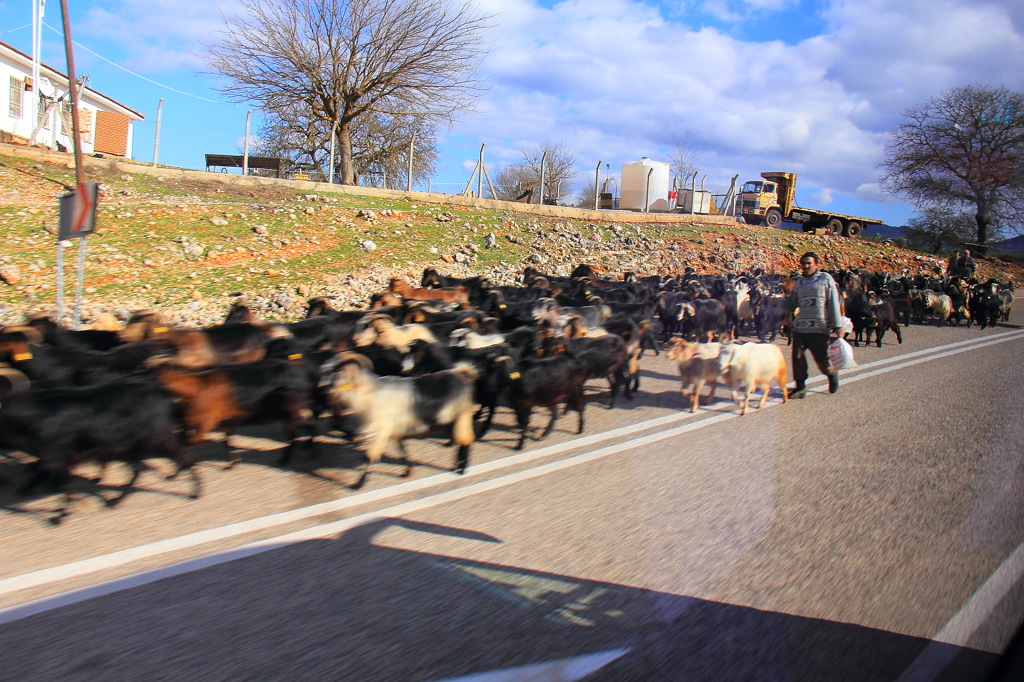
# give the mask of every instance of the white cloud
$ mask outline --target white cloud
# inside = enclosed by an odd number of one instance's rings
[[[999,2],[936,1],[836,0],[823,9],[828,32],[791,45],[779,40],[748,43],[711,28],[687,26],[685,11],[661,16],[653,6],[621,0],[560,3],[549,9],[520,1],[501,15],[495,44],[483,68],[493,83],[483,102],[484,115],[469,117],[451,133],[491,141],[500,138],[529,146],[546,139],[559,139],[581,154],[581,172],[601,158],[616,165],[645,155],[665,159],[672,148],[672,135],[689,131],[712,181],[723,186],[734,173],[754,177],[762,170],[797,171],[806,190],[817,188],[824,203],[842,196],[878,201],[878,168],[888,134],[904,109],[948,87],[976,82],[1001,83],[1020,90],[1024,84],[1021,21],[1024,12]],[[704,12],[718,7],[738,21],[767,13],[785,13],[796,5],[788,0],[701,3]]]
[[[169,73],[179,69],[202,69],[200,55],[204,41],[211,40],[224,25],[224,16],[238,10],[238,0],[220,0],[216,2],[197,0],[122,0],[118,2],[94,5],[74,30],[73,36],[84,44],[105,42],[119,47],[126,57],[122,65],[135,71],[153,74]]]
[[[822,200],[884,201],[876,184],[887,135],[907,108],[951,87],[982,82],[1024,91],[1024,4],[1005,0],[831,0],[820,5],[813,23],[806,22],[808,4],[793,0],[693,0],[656,3],[638,0],[569,0],[541,5],[534,0],[479,0],[482,11],[495,14],[492,45],[480,72],[491,84],[479,103],[479,113],[468,114],[440,139],[443,165],[468,178],[484,141],[489,169],[519,159],[519,149],[554,140],[579,153],[581,177],[588,177],[598,159],[610,163],[613,171],[643,155],[667,160],[675,136],[689,131],[710,184],[723,188],[736,172],[742,181],[767,169],[799,172],[802,195],[818,191]],[[161,73],[202,68],[196,54],[223,24],[222,14],[238,9],[239,0],[120,0],[93,4],[74,36],[84,44],[124,50],[124,65],[158,79]],[[825,27],[816,35],[796,40],[784,27],[796,24]],[[719,29],[702,21],[717,16]],[[737,37],[757,33],[757,42]]]

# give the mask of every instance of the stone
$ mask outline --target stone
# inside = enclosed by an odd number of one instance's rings
[[[225,218],[217,216],[209,218],[209,222],[214,225],[219,227],[223,226],[227,226],[229,223]]]
[[[12,286],[16,285],[21,279],[20,269],[14,265],[5,265],[0,267],[0,280]]]
[[[365,240],[360,243],[360,248],[369,253],[371,253],[377,249],[377,245],[373,241],[369,240]]]

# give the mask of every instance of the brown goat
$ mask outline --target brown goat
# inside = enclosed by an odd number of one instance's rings
[[[452,288],[413,288],[406,278],[400,277],[392,277],[387,290],[400,296],[406,301],[442,301],[448,303],[458,303],[468,305],[469,301],[468,289],[462,285]]]

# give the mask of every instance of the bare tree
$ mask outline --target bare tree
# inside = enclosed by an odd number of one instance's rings
[[[976,224],[973,216],[966,212],[957,212],[945,206],[931,206],[922,210],[920,216],[910,219],[906,232],[906,240],[911,246],[920,247],[937,252],[945,247],[971,241],[974,236]]]
[[[992,235],[993,228],[1018,223],[1024,212],[1024,94],[1003,88],[969,86],[952,89],[905,112],[903,121],[893,133],[881,166],[886,172],[881,181],[887,192],[905,196],[917,206],[942,205],[959,208],[970,208],[974,214],[976,241],[984,245]]]
[[[690,140],[690,132],[688,129],[681,138],[677,135],[673,134],[674,149],[670,155],[670,167],[682,186],[688,187],[691,178],[699,169],[699,157],[695,148]]]
[[[496,181],[499,198],[509,200],[514,199],[524,191],[531,188],[537,191],[541,182],[542,161],[544,167],[545,199],[559,200],[561,196],[573,195],[573,185],[576,175],[575,164],[580,156],[566,148],[560,143],[556,144],[546,140],[542,145],[534,149],[520,148],[522,162],[505,166],[498,173]]]
[[[423,183],[431,176],[438,156],[435,131],[420,117],[368,114],[354,122],[352,130],[352,158],[356,181],[374,179],[374,185],[402,189],[407,186],[409,143],[415,134],[415,148],[413,158],[413,181]],[[325,177],[329,176],[331,123],[312,118],[301,112],[285,110],[266,115],[256,145],[260,154],[288,158],[296,168],[316,171]],[[339,158],[334,159],[336,177],[338,173]]]
[[[592,178],[575,196],[572,205],[578,208],[593,209],[595,197],[595,184]]]
[[[217,41],[207,45],[206,61],[212,71],[226,78],[219,89],[232,102],[253,102],[267,112],[281,112],[289,107],[303,110],[308,119],[328,122],[327,131],[337,122],[337,147],[341,183],[355,184],[356,172],[353,141],[355,121],[368,115],[418,117],[430,124],[450,124],[459,113],[470,109],[483,84],[474,75],[482,58],[489,17],[481,14],[473,3],[456,0],[241,0],[242,14],[229,22]]]
[[[525,191],[536,188],[539,183],[539,173],[535,174],[525,163],[503,165],[494,178],[494,184],[497,198],[509,201],[518,200]]]

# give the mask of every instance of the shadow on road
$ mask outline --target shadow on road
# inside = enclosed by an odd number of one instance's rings
[[[180,564],[175,574],[157,570],[146,585],[131,577],[104,587],[115,592],[0,625],[0,663],[7,679],[30,680],[147,679],[436,680],[533,665],[522,679],[655,680],[895,680],[910,667],[939,663],[937,680],[977,680],[996,664],[998,656],[861,626],[756,609],[510,565],[478,557],[501,554],[501,540],[473,530],[398,519],[386,519],[351,529],[334,539],[306,541],[247,556],[245,550],[226,553],[215,566],[206,558]]]

